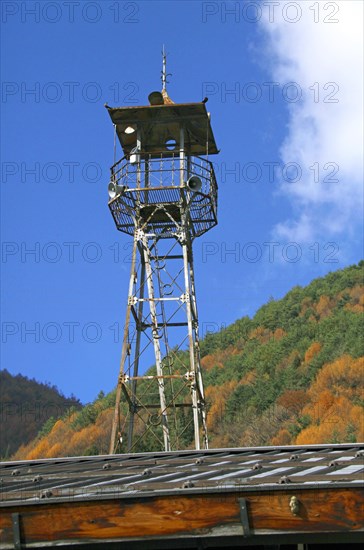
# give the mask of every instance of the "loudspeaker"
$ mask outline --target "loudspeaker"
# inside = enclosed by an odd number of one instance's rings
[[[188,180],[187,182],[187,186],[191,191],[196,192],[200,191],[202,187],[202,183],[201,179],[197,176],[191,176]]]
[[[108,186],[108,191],[109,197],[110,199],[114,199],[117,195],[120,195],[125,192],[126,188],[125,186],[121,186],[111,181]]]

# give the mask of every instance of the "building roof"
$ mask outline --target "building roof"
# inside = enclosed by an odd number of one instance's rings
[[[117,489],[122,494],[135,496],[140,493],[187,491],[191,489],[209,491],[221,490],[229,488],[264,489],[283,484],[308,486],[312,484],[347,485],[362,483],[364,478],[364,447],[353,445],[287,447],[275,448],[270,447],[208,450],[210,451],[184,451],[95,456],[36,460],[21,462],[4,462],[0,464],[0,473],[2,481],[2,493],[1,502],[11,503],[20,500],[24,503],[43,497],[43,491],[52,492],[52,500],[71,497],[80,499],[111,494]]]
[[[73,520],[71,532],[60,530],[59,513],[65,526],[69,520],[67,513],[80,519],[85,514],[96,522],[97,532],[87,531],[88,541],[103,538],[104,544],[114,541],[143,541],[143,545],[156,539],[181,540],[181,537],[214,537],[214,545],[234,543],[237,534],[259,540],[268,534],[279,536],[281,541],[296,535],[295,541],[307,540],[308,534],[326,533],[326,541],[339,541],[341,533],[347,542],[354,541],[364,532],[363,502],[364,445],[358,444],[295,446],[275,448],[269,447],[130,454],[64,458],[2,463],[0,469],[2,486],[1,503],[2,512],[3,536],[10,538],[14,530],[14,511],[29,518],[23,530],[23,536],[34,540],[43,533],[36,523],[37,514],[44,519],[47,514],[52,534],[43,535],[60,544],[62,540],[84,542],[84,524],[74,525],[81,519]],[[107,529],[102,522],[112,514],[116,514],[115,529]],[[130,513],[134,519],[126,523],[122,518]],[[165,520],[172,515],[175,523]],[[0,548],[10,548],[0,542]]]

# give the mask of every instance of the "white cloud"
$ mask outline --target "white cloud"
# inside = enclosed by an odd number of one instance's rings
[[[275,10],[274,22],[269,21],[268,7],[263,13],[262,26],[268,38],[267,58],[271,63],[272,77],[282,86],[288,82],[295,82],[302,91],[302,100],[292,103],[288,102],[289,118],[286,137],[280,149],[282,163],[296,162],[302,167],[302,177],[294,183],[281,182],[280,189],[292,202],[292,218],[283,221],[274,228],[275,236],[297,241],[308,241],[320,236],[331,237],[352,232],[362,219],[363,197],[363,36],[362,32],[363,4],[360,0],[344,0],[333,2],[296,2],[302,10],[301,19],[294,24],[285,20],[284,15],[294,18],[294,12],[284,12],[283,6],[294,3],[282,2]],[[337,23],[326,22],[333,19],[338,19]],[[315,177],[319,168],[319,182]],[[336,164],[339,170],[334,174]],[[318,12],[311,9],[315,5]],[[320,22],[314,22],[315,16]]]

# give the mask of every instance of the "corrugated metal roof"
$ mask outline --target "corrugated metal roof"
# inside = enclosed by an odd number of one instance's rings
[[[333,487],[357,486],[363,483],[364,469],[364,445],[360,444],[344,445],[296,446],[275,448],[269,447],[159,453],[148,453],[50,459],[16,462],[4,462],[0,464],[1,490],[1,505],[33,503],[42,499],[57,501],[97,498],[113,498],[118,495],[132,498],[149,494],[197,493],[252,490],[260,491],[286,488]]]

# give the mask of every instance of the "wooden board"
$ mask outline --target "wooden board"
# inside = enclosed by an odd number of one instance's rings
[[[75,501],[57,503],[43,500],[33,504],[3,507],[0,520],[0,549],[14,548],[12,513],[20,514],[20,537],[22,544],[40,543],[51,546],[60,541],[108,541],[138,539],[142,541],[157,537],[177,539],[189,536],[214,537],[244,535],[240,513],[241,498],[246,499],[248,514],[249,536],[277,534],[288,535],[303,533],[346,533],[350,543],[350,534],[364,531],[363,509],[364,499],[363,490],[356,488],[336,489],[287,490],[244,493],[216,493],[201,495],[172,495],[143,497],[140,493],[134,498],[97,501]],[[289,501],[293,495],[300,501],[297,515],[292,514]]]

